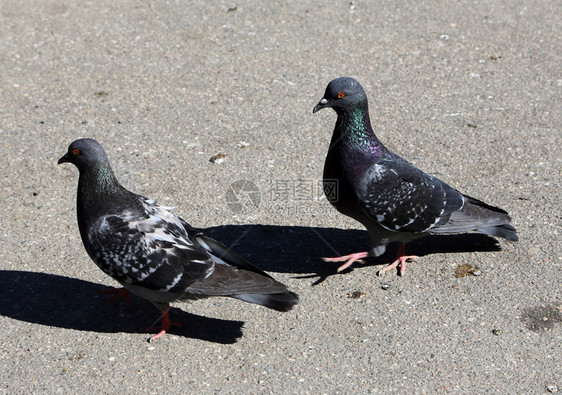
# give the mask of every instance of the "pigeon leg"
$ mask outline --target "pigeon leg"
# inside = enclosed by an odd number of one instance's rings
[[[119,288],[116,288],[111,287],[97,291],[99,294],[108,295],[114,295],[106,301],[109,303],[111,303],[115,302],[121,298],[127,299],[126,300],[129,306],[131,303],[129,296],[130,296],[130,291],[123,287]]]
[[[339,262],[345,261],[347,262],[337,268],[337,272],[341,272],[350,266],[355,262],[363,263],[362,258],[368,257],[368,252],[359,252],[352,254],[338,257],[328,258],[321,258],[326,262]]]
[[[400,266],[399,272],[401,276],[405,273],[405,265],[407,261],[414,261],[419,258],[416,256],[409,256],[405,254],[405,243],[401,243],[399,247],[398,252],[398,256],[396,260],[392,263],[378,272],[379,277],[380,276],[391,270],[396,268]]]
[[[145,328],[143,329],[149,332],[157,332],[156,334],[150,337],[149,342],[155,341],[164,335],[168,329],[172,326],[181,326],[181,324],[177,322],[169,320],[169,304],[163,313],[162,312],[161,324],[160,326]]]

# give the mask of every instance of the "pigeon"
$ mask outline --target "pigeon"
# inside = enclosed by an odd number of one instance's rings
[[[390,242],[399,242],[398,257],[393,263],[379,271],[379,275],[399,267],[400,276],[405,272],[406,261],[416,260],[417,256],[410,256],[405,254],[405,243],[429,234],[450,234],[474,231],[514,241],[518,240],[515,228],[510,223],[511,219],[506,211],[463,194],[436,177],[424,172],[385,147],[375,134],[371,126],[368,108],[368,101],[363,87],[354,78],[342,77],[330,82],[325,91],[324,96],[314,108],[313,113],[325,108],[333,108],[337,114],[337,118],[323,172],[323,184],[326,197],[339,212],[358,221],[366,227],[372,241],[372,249],[336,258],[323,258],[329,262],[346,262],[338,268],[338,273],[364,258],[381,256]]]
[[[298,295],[288,290],[287,287],[230,250],[223,244],[205,235],[171,212],[172,208],[158,205],[155,201],[129,191],[122,186],[116,178],[103,148],[96,140],[84,138],[71,143],[66,154],[58,160],[58,164],[68,162],[74,164],[79,171],[77,198],[77,215],[80,234],[87,253],[100,269],[125,287],[115,292],[125,297],[129,292],[152,302],[162,313],[161,325],[148,329],[157,333],[149,341],[160,339],[172,325],[180,325],[169,320],[169,303],[177,301],[190,300],[214,296],[225,296],[260,305],[282,312],[289,311],[299,300]]]

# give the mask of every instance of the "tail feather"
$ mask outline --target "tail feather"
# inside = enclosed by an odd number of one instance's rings
[[[493,206],[489,205],[482,201],[467,195],[463,195],[467,200],[470,204],[495,212],[500,214],[504,214],[507,218],[509,220],[511,219],[508,214],[508,212],[500,208]]]
[[[297,294],[288,290],[287,292],[278,294],[250,294],[232,295],[233,298],[239,299],[247,302],[256,304],[279,311],[284,312],[291,310],[293,306],[297,304],[299,300],[299,298]]]
[[[222,243],[207,236],[201,233],[195,235],[196,241],[210,254],[216,262],[223,262],[241,269],[251,271],[262,275],[265,277],[274,278],[268,274],[235,253],[228,248]]]
[[[518,241],[518,237],[516,233],[516,229],[509,224],[505,224],[499,226],[489,227],[477,229],[478,232],[492,236],[504,238],[511,241]]]
[[[448,221],[442,224],[438,224],[435,228],[431,229],[431,233],[457,233],[475,231],[492,236],[504,238],[513,241],[518,241],[516,230],[510,223],[511,219],[506,211],[497,207],[491,206],[479,200],[463,194],[466,200],[464,205],[461,209],[450,214]]]

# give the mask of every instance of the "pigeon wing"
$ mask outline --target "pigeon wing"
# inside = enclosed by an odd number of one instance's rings
[[[121,283],[135,285],[160,292],[181,292],[194,283],[208,276],[213,272],[215,264],[208,254],[194,246],[187,236],[177,217],[156,205],[151,212],[143,213],[146,215],[135,215],[128,213],[121,215],[109,215],[100,217],[90,229],[89,236],[90,246],[89,250],[94,260],[103,271]]]
[[[441,223],[447,222],[452,212],[461,208],[464,204],[464,197],[456,190],[435,177],[425,173],[405,160],[393,154],[388,153],[376,163],[369,167],[356,184],[363,211],[382,226],[391,231],[417,233],[424,233]]]

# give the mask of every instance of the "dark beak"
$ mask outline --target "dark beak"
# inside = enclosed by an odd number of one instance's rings
[[[66,162],[70,162],[70,159],[68,153],[67,153],[59,159],[57,163],[58,164],[64,163]]]
[[[315,113],[320,110],[328,106],[328,100],[324,98],[322,98],[318,104],[314,107],[313,112],[314,113]]]

